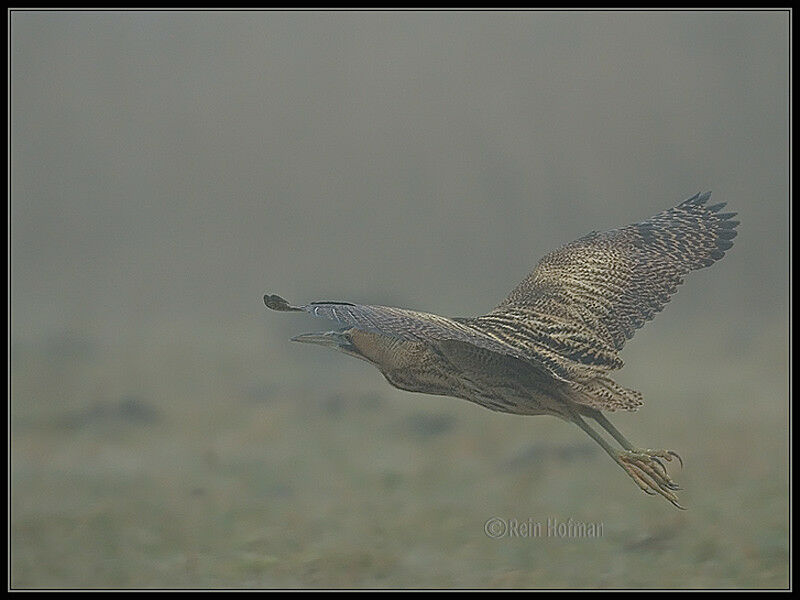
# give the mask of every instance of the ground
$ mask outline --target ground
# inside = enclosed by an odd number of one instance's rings
[[[253,331],[173,324],[115,338],[78,330],[60,331],[39,340],[16,340],[12,346],[11,586],[15,588],[342,587],[735,588],[788,586],[788,417],[784,331],[766,332],[742,355],[717,338],[690,337],[694,353],[685,352],[685,331],[649,339],[639,352],[627,352],[624,382],[643,391],[646,405],[636,414],[612,415],[612,421],[635,443],[678,450],[687,464],[682,471],[671,465],[687,511],[678,511],[662,499],[648,497],[578,428],[550,417],[520,417],[494,413],[460,400],[412,394],[392,389],[367,364],[318,349],[293,346],[264,330]],[[484,525],[493,517],[519,523],[555,520],[602,523],[602,537],[488,536]],[[725,358],[699,365],[702,355]]]

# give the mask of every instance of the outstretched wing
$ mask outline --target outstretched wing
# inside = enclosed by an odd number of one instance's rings
[[[281,311],[301,311],[335,320],[343,325],[404,340],[434,343],[449,340],[468,343],[484,349],[521,359],[547,371],[555,378],[570,382],[595,381],[605,373],[623,366],[618,351],[636,330],[663,308],[689,271],[712,265],[732,246],[738,222],[731,219],[737,213],[719,213],[724,203],[708,206],[709,193],[696,195],[677,206],[640,223],[601,233],[593,232],[545,256],[530,275],[492,312],[476,318],[452,318],[399,308],[338,302],[317,302],[295,307],[277,295],[264,295],[266,307]]]
[[[732,245],[739,222],[731,219],[737,213],[719,213],[726,203],[708,205],[709,192],[694,197],[645,221],[603,233],[593,232],[546,255],[528,277],[518,285],[502,303],[490,313],[469,321],[470,326],[509,344],[526,348],[558,363],[571,380],[587,380],[600,372],[622,367],[617,352],[636,330],[663,308],[689,271],[709,266],[721,258]]]
[[[280,311],[303,311],[313,315],[337,321],[342,325],[407,341],[420,341],[431,343],[447,340],[452,340],[469,343],[491,351],[516,357],[524,360],[529,358],[523,350],[504,343],[492,336],[477,330],[463,323],[463,319],[453,319],[432,314],[399,308],[374,305],[365,305],[342,302],[315,302],[300,306],[293,306],[278,295],[264,295],[264,301],[268,308]]]

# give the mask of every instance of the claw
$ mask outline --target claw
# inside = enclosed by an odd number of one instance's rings
[[[682,464],[681,457],[672,451],[648,449],[620,452],[618,461],[628,474],[641,489],[650,495],[660,494],[678,509],[685,510],[679,503],[675,492],[683,489],[670,479],[665,465],[663,461],[670,462],[674,456]]]
[[[639,470],[638,476],[648,487],[651,491],[651,494],[656,493],[661,495],[674,504],[677,502],[677,496],[670,490],[665,488],[654,476],[654,471],[645,465],[636,464],[634,468]]]
[[[650,464],[644,463],[640,463],[635,465],[636,467],[646,475],[650,477],[653,482],[660,488],[668,487],[669,481],[662,477]]]
[[[663,475],[666,476],[668,475],[665,465],[663,463],[660,458],[656,457],[652,457],[654,462],[659,466],[661,470]]]
[[[656,494],[645,480],[633,469],[627,469],[626,467],[626,471],[629,475],[634,481],[642,490],[644,492],[649,495],[654,495]]]

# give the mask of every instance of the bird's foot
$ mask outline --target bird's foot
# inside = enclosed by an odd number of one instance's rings
[[[651,495],[660,494],[679,509],[686,509],[678,503],[676,492],[681,489],[669,476],[663,461],[669,462],[676,457],[682,468],[683,464],[681,457],[676,452],[665,450],[640,449],[636,450],[628,450],[619,452],[620,464],[639,487],[645,492]]]

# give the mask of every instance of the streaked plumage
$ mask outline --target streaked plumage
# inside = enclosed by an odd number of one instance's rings
[[[316,302],[303,306],[293,306],[275,294],[263,297],[268,308],[283,311],[303,311],[338,321],[344,328],[334,332],[301,336],[294,339],[329,346],[373,363],[392,385],[405,390],[464,398],[495,410],[517,414],[550,414],[576,423],[590,435],[619,463],[645,492],[661,494],[677,506],[676,488],[660,459],[671,460],[673,452],[635,449],[605,418],[600,411],[635,410],[642,404],[641,393],[617,385],[609,375],[623,365],[618,353],[639,328],[661,311],[688,272],[712,265],[732,246],[738,222],[731,219],[737,213],[720,213],[725,204],[708,205],[710,193],[699,194],[643,222],[604,232],[593,232],[546,255],[502,303],[486,315],[470,318],[450,318],[406,309],[339,302]],[[617,451],[582,419],[590,416],[624,448]]]

